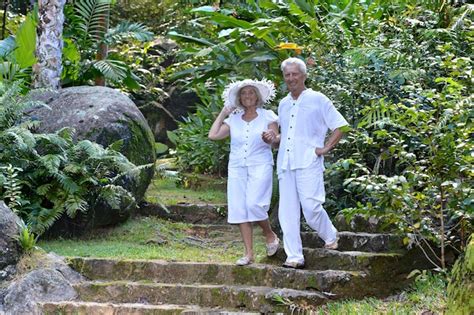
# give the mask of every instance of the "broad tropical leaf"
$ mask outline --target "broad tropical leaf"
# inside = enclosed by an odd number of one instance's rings
[[[15,61],[19,64],[21,68],[26,68],[32,66],[36,61],[35,53],[36,45],[36,26],[37,24],[33,16],[33,13],[30,13],[20,27],[15,37],[16,47],[14,53],[14,57]]]

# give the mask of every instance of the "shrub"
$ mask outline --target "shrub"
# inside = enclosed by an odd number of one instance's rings
[[[119,185],[121,177],[125,175],[137,176],[141,169],[130,162],[122,154],[115,150],[121,143],[116,143],[107,148],[86,140],[74,142],[72,136],[74,131],[68,127],[51,134],[36,134],[31,131],[37,123],[24,119],[23,112],[31,106],[46,106],[40,103],[27,101],[20,93],[20,81],[9,87],[0,85],[0,163],[9,166],[0,173],[0,198],[13,205],[17,213],[25,220],[31,232],[39,235],[49,228],[52,224],[64,214],[73,217],[79,212],[86,212],[95,203],[105,202],[115,209],[119,209],[121,201],[132,206],[136,203],[134,198],[126,189]]]

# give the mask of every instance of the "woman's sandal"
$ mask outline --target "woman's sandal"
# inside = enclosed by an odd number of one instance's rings
[[[242,257],[236,261],[236,265],[241,266],[245,266],[253,263],[254,261],[254,259],[252,258],[247,257],[249,256],[246,256]]]
[[[268,257],[275,255],[278,249],[280,244],[280,240],[275,235],[275,239],[273,242],[269,243],[266,244],[266,252]]]

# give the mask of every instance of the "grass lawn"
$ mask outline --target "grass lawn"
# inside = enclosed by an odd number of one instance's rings
[[[238,229],[215,230],[207,231],[189,224],[170,222],[162,219],[151,217],[138,217],[112,229],[103,229],[96,231],[89,236],[73,239],[46,240],[40,241],[39,245],[47,251],[53,251],[60,255],[65,256],[102,257],[140,259],[158,259],[184,261],[196,261],[233,262],[243,254],[243,247]],[[259,229],[255,229],[256,259],[265,257],[264,239]]]
[[[174,178],[154,178],[145,195],[145,201],[152,203],[159,203],[167,205],[172,205],[180,203],[200,204],[204,203],[215,204],[222,204],[226,203],[226,193],[225,191],[209,188],[204,188],[197,190],[188,189],[176,187],[176,182]]]

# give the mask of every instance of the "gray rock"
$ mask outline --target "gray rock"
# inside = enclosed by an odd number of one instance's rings
[[[63,257],[59,256],[52,252],[47,254],[46,259],[49,261],[48,264],[51,269],[54,269],[60,272],[69,283],[74,284],[78,283],[85,280],[85,278],[80,274],[74,270],[65,262]]]
[[[3,201],[0,201],[0,270],[4,268],[9,265],[15,264],[18,260],[21,254],[21,248],[18,242],[15,238],[19,235],[20,230],[19,225],[21,222],[18,216],[14,213],[7,207]]]
[[[12,279],[16,272],[16,266],[14,265],[10,265],[4,268],[5,269],[0,270],[0,281],[8,281]]]
[[[116,90],[106,87],[92,86],[81,86],[68,88],[53,92],[35,91],[31,92],[31,98],[45,102],[51,108],[41,107],[28,111],[31,118],[42,122],[37,132],[52,133],[64,127],[70,127],[75,129],[75,140],[87,139],[98,143],[106,147],[119,140],[123,140],[123,145],[120,151],[132,162],[136,165],[154,164],[156,158],[153,134],[142,114],[135,105],[127,96]],[[115,210],[106,204],[98,204],[91,199],[90,205],[96,203],[88,212],[86,216],[78,215],[73,221],[65,216],[52,228],[54,234],[62,234],[66,233],[79,234],[90,228],[115,224],[125,221],[136,207],[123,202],[120,210]],[[147,188],[153,177],[154,167],[149,167],[141,171],[138,181],[126,176],[121,185],[132,192],[137,202],[141,201]]]
[[[32,271],[21,279],[13,283],[8,287],[6,296],[4,298],[4,310],[6,314],[14,315],[27,314],[41,314],[36,302],[53,301],[58,301],[71,300],[76,298],[77,294],[75,290],[62,273],[54,269],[47,268]]]

